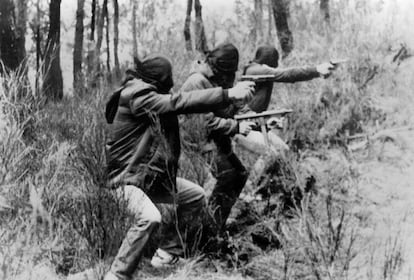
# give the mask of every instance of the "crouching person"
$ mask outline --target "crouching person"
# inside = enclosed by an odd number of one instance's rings
[[[127,72],[127,77],[121,88],[114,93],[107,105],[106,112],[107,122],[111,123],[109,140],[106,145],[108,162],[108,185],[126,200],[128,208],[135,216],[135,222],[128,231],[105,279],[106,280],[127,280],[131,278],[138,265],[144,247],[153,231],[161,221],[161,215],[154,203],[174,203],[177,207],[177,221],[181,236],[185,236],[185,225],[182,221],[200,213],[205,204],[205,194],[201,187],[184,179],[176,177],[178,160],[180,153],[180,140],[177,114],[181,114],[205,112],[228,106],[234,101],[241,102],[250,101],[253,91],[253,83],[240,83],[233,88],[226,90],[220,87],[189,92],[170,93],[173,84],[171,63],[165,58],[158,55],[141,60],[135,59],[136,68]],[[162,242],[151,263],[157,267],[173,263],[183,252],[183,245],[177,233],[174,237]]]
[[[212,140],[216,146],[212,150],[212,171],[217,181],[208,202],[208,206],[213,214],[214,222],[217,226],[217,231],[221,231],[225,225],[226,221],[246,182],[248,176],[248,172],[232,149],[232,137],[237,134],[242,134],[247,135],[250,131],[254,123],[246,121],[239,123],[233,118],[243,104],[233,103],[225,107],[214,110],[207,114],[191,118],[187,121],[200,123],[198,129],[205,131],[205,142]],[[207,54],[205,61],[200,63],[199,68],[188,77],[181,89],[185,91],[192,90],[208,89],[219,86],[227,89],[233,85],[238,66],[239,58],[239,52],[233,44],[227,43],[219,45]],[[189,134],[194,133],[190,131]]]

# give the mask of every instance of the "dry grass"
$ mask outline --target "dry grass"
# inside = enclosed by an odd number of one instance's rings
[[[366,202],[355,193],[358,177],[354,155],[346,150],[348,134],[369,132],[393,126],[412,124],[406,117],[412,112],[404,104],[412,104],[411,87],[399,73],[411,70],[390,64],[388,58],[394,38],[386,26],[381,31],[373,30],[371,25],[376,12],[368,3],[356,10],[335,2],[332,15],[333,20],[331,29],[322,31],[316,10],[297,4],[291,18],[296,40],[296,50],[283,64],[296,65],[325,61],[331,58],[344,57],[350,59],[329,79],[291,85],[278,85],[272,106],[286,106],[295,109],[286,136],[294,152],[289,160],[299,173],[299,179],[302,183],[307,175],[314,174],[317,179],[317,191],[308,194],[301,208],[293,219],[281,219],[277,211],[268,213],[265,223],[282,245],[281,249],[260,250],[252,245],[251,236],[231,237],[229,244],[231,254],[224,260],[191,260],[178,269],[162,275],[144,269],[139,275],[146,279],[268,279],[354,279],[355,274],[364,279],[397,279],[399,271],[404,263],[403,236],[395,235],[386,239],[375,254],[382,257],[377,259],[363,245],[370,237],[359,233],[368,226],[354,208]],[[46,104],[28,88],[23,75],[13,74],[0,78],[0,279],[23,279],[28,271],[37,271],[43,265],[51,269],[45,269],[42,278],[57,272],[60,276],[99,266],[98,274],[102,274],[120,242],[129,222],[122,203],[101,188],[105,183],[105,160],[104,147],[106,134],[103,114],[104,102],[112,86],[101,82],[99,87],[90,91],[82,90],[84,94],[79,98],[68,98],[58,104]],[[175,46],[179,43],[169,37],[168,47],[174,60],[176,72],[176,84],[181,84],[188,73],[188,56]],[[200,151],[185,146],[184,153],[196,162],[184,167],[183,173],[202,183],[206,180],[204,167],[194,155]],[[244,61],[251,57],[254,43],[245,44],[240,53]],[[371,271],[361,276],[361,264],[371,267]],[[247,258],[241,257],[243,250],[254,253]],[[254,190],[253,185],[246,189],[246,195],[251,195]],[[254,161],[245,154],[248,163]],[[373,265],[378,259],[381,266]]]

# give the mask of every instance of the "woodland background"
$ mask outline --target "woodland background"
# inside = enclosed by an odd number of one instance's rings
[[[412,232],[414,223],[414,192],[412,185],[414,170],[413,100],[414,64],[412,57],[414,19],[410,16],[414,3],[407,1],[323,0],[319,1],[281,0],[230,1],[224,5],[209,0],[163,1],[80,0],[76,1],[0,0],[0,256],[0,279],[80,279],[87,274],[97,280],[107,268],[121,241],[129,221],[122,204],[100,187],[105,184],[105,152],[106,126],[103,115],[104,104],[112,90],[118,86],[124,71],[131,64],[133,55],[143,56],[153,52],[165,54],[173,61],[176,90],[191,72],[191,66],[206,50],[223,41],[230,41],[238,47],[241,55],[240,68],[252,58],[256,47],[264,43],[276,45],[283,57],[280,66],[312,65],[335,58],[347,58],[330,79],[276,86],[271,107],[288,107],[294,110],[284,135],[292,151],[286,160],[294,167],[299,183],[305,187],[307,178],[315,177],[315,186],[302,201],[302,210],[293,217],[284,217],[278,208],[281,198],[276,196],[266,201],[251,200],[255,190],[254,173],[231,217],[239,223],[229,231],[225,250],[211,255],[192,257],[182,266],[172,271],[160,272],[151,270],[145,258],[137,276],[146,279],[307,279],[413,279],[414,253]],[[180,170],[186,177],[204,184],[193,164],[183,161]],[[247,167],[258,157],[236,147]],[[183,154],[192,156],[195,152],[186,147]],[[267,239],[258,241],[257,236]]]

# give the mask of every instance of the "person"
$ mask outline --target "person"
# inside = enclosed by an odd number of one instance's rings
[[[256,87],[255,94],[251,101],[243,108],[238,113],[254,112],[259,113],[267,110],[270,104],[274,83],[293,83],[303,81],[307,81],[321,77],[326,78],[330,76],[335,67],[332,63],[323,63],[316,66],[291,67],[287,68],[278,68],[279,56],[277,49],[269,45],[263,45],[258,48],[255,54],[255,58],[244,67],[243,75],[269,75],[273,76],[272,80],[264,82],[260,82],[256,83]],[[249,150],[264,151],[269,151],[265,147],[263,136],[260,132],[255,131],[244,137],[240,135],[234,140]],[[290,149],[272,130],[268,135],[269,141],[274,152],[281,152]]]
[[[161,221],[161,215],[154,203],[160,202],[178,204],[176,213],[180,234],[164,240],[151,261],[154,266],[161,266],[173,263],[184,250],[180,240],[185,234],[185,221],[196,217],[205,205],[205,194],[203,189],[194,183],[176,176],[180,147],[180,140],[177,114],[206,112],[228,106],[234,102],[244,102],[250,99],[254,90],[254,83],[239,83],[234,88],[225,89],[218,87],[202,90],[173,93],[169,92],[173,86],[172,65],[164,56],[150,56],[143,60],[135,59],[135,69],[127,71],[127,77],[119,90],[115,91],[107,104],[106,111],[107,122],[111,124],[109,139],[106,146],[108,165],[108,185],[115,190],[116,194],[126,200],[128,209],[135,215],[135,221],[127,233],[104,279],[109,280],[121,279],[126,280],[131,279],[140,259],[144,247],[153,231]]]
[[[251,101],[243,108],[238,112],[254,112],[259,113],[267,110],[270,104],[274,83],[293,83],[302,81],[306,81],[321,77],[326,78],[330,76],[335,67],[332,63],[324,63],[314,66],[310,66],[283,68],[278,68],[279,56],[278,52],[275,47],[269,45],[259,46],[255,54],[255,58],[244,67],[243,75],[269,75],[273,76],[272,80],[264,82],[256,82],[255,94]],[[302,195],[300,189],[292,182],[296,181],[286,174],[294,174],[290,166],[282,159],[284,153],[290,149],[285,142],[272,130],[268,132],[268,139],[271,147],[265,145],[264,136],[259,132],[253,131],[246,136],[237,136],[236,142],[249,150],[257,152],[258,150],[262,154],[256,162],[253,168],[258,176],[258,182],[273,181],[263,179],[272,175],[279,176],[283,173],[284,180],[273,179],[274,182],[281,182],[285,181],[289,183],[290,178],[292,187],[281,190],[286,193],[286,204],[294,196],[296,202],[290,204],[293,206],[299,201]],[[257,193],[266,192],[269,186],[258,187]],[[275,174],[267,174],[270,169]],[[274,166],[278,166],[276,172]],[[284,183],[278,184],[283,185]]]
[[[248,103],[247,107],[254,112],[261,112],[267,110],[269,106],[271,98],[274,83],[293,83],[302,81],[306,81],[321,77],[327,78],[326,77],[330,76],[335,67],[332,63],[323,63],[316,66],[293,67],[287,68],[278,68],[279,55],[276,47],[265,45],[258,48],[255,54],[255,58],[249,64],[244,67],[243,75],[272,75],[273,79],[269,81],[257,83],[254,98]]]
[[[196,118],[189,118],[184,121],[192,125],[197,122],[199,127],[193,131],[187,131],[187,138],[189,142],[196,142],[195,137],[190,134],[195,134],[200,129],[206,132],[204,138],[206,144],[210,139],[215,145],[212,162],[213,168],[212,172],[217,181],[214,187],[208,203],[208,208],[212,213],[214,219],[213,223],[217,224],[217,231],[220,231],[224,226],[232,208],[243,188],[246,182],[248,175],[247,171],[232,149],[232,137],[237,133],[248,134],[255,123],[249,122],[244,122],[238,123],[233,117],[242,106],[236,103],[233,103],[224,108],[217,109],[209,113],[203,115],[201,119],[196,116]],[[239,54],[237,49],[232,43],[224,43],[219,45],[207,54],[205,61],[200,63],[198,69],[191,74],[184,83],[181,88],[182,91],[200,90],[213,88],[219,86],[227,89],[233,85],[235,78],[235,74],[238,68]]]

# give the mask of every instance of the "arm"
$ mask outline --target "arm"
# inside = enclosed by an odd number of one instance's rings
[[[138,115],[150,111],[161,114],[174,112],[178,114],[197,113],[209,112],[226,106],[230,103],[228,95],[228,91],[221,88],[210,88],[212,89],[201,90],[197,90],[172,94],[159,94],[155,91],[151,91],[147,94],[141,95],[138,93],[135,94],[130,102],[130,107],[133,114]]]
[[[227,135],[232,136],[239,132],[239,127],[238,122],[233,119],[232,117],[234,114],[235,109],[233,104],[227,104],[227,107],[213,113],[209,113],[204,116],[204,120],[206,127],[209,132],[216,132],[222,135]],[[194,73],[196,74],[191,75],[183,85],[181,89],[184,90],[188,90],[203,89],[212,88],[213,86],[209,81],[209,80],[199,73]]]
[[[246,69],[246,75],[274,75],[273,82],[293,83],[300,81],[305,81],[320,77],[320,75],[316,68],[317,67],[295,67],[282,69],[274,68],[261,64],[255,64]]]
[[[210,113],[205,116],[205,118],[206,126],[209,132],[212,133],[218,133],[221,135],[233,136],[238,133],[239,133],[239,124],[235,119],[231,118],[217,117],[214,113]]]

